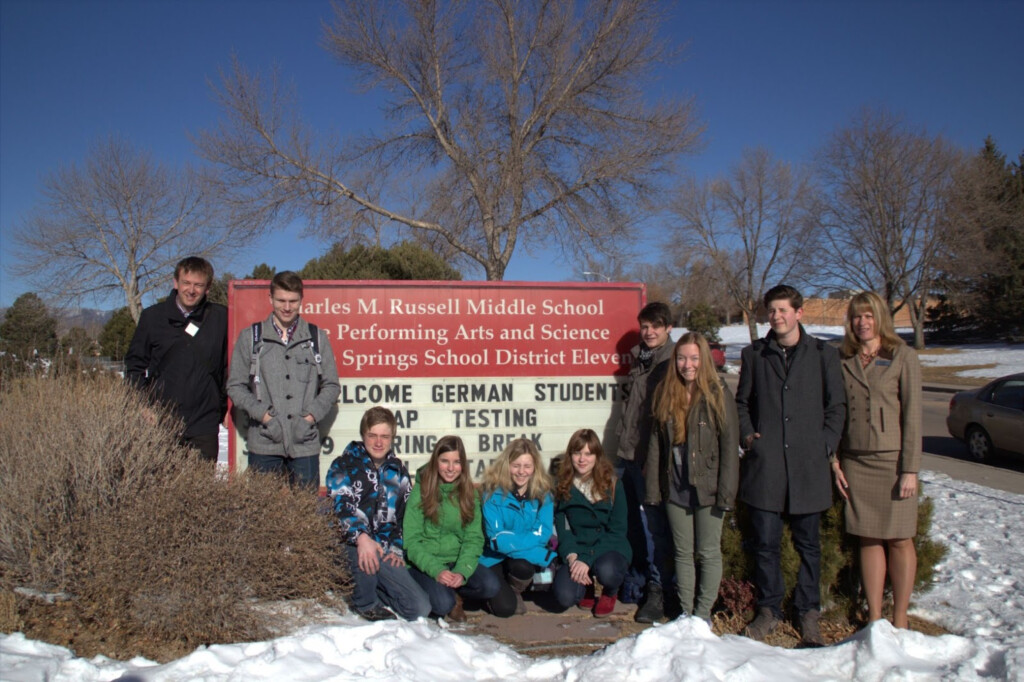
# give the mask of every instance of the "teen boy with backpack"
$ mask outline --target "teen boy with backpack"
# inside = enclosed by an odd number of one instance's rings
[[[338,399],[340,388],[334,357],[326,334],[300,317],[303,283],[295,272],[285,271],[276,274],[270,284],[271,314],[264,320],[242,330],[236,342],[231,360],[227,391],[233,403],[248,415],[247,443],[248,466],[255,471],[287,473],[292,484],[316,488],[320,486],[319,458],[321,446],[318,424],[328,416]]]

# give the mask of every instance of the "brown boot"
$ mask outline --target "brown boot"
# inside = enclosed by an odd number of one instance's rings
[[[771,609],[766,607],[760,607],[754,620],[743,629],[742,635],[758,641],[763,641],[778,628],[781,622],[775,615]]]
[[[462,597],[456,593],[455,598],[455,604],[447,616],[447,621],[461,623],[466,621],[467,617],[464,610]]]
[[[515,614],[522,615],[526,613],[525,603],[523,599],[523,593],[529,588],[532,583],[532,579],[522,579],[509,575],[508,582],[516,596],[516,607]]]
[[[820,631],[819,620],[820,615],[818,610],[809,610],[800,615],[799,621],[802,640],[801,645],[805,647],[820,647],[825,645],[825,642]]]

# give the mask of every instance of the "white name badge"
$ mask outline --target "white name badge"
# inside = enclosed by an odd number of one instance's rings
[[[190,321],[185,330],[186,333],[194,337],[197,332],[199,331],[199,327]]]

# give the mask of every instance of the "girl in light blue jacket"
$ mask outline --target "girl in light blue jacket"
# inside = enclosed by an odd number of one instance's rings
[[[501,590],[487,602],[493,614],[502,618],[526,612],[522,595],[532,582],[536,572],[548,567],[556,554],[549,546],[553,531],[553,504],[551,481],[545,470],[537,448],[528,439],[518,439],[511,442],[485,473],[482,514],[484,519],[485,545],[479,564],[489,567],[500,580]]]

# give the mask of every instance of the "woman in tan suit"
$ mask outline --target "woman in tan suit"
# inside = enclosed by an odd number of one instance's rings
[[[881,619],[884,587],[887,568],[892,586],[894,604],[893,625],[908,628],[907,612],[916,572],[917,561],[913,538],[916,533],[918,472],[921,455],[921,387],[918,355],[895,334],[891,313],[882,298],[871,291],[854,295],[847,311],[844,340],[841,350],[843,375],[848,401],[847,421],[840,447],[840,457],[832,462],[837,488],[846,501],[846,531],[860,537],[860,558],[862,582],[866,595],[870,621]]]

